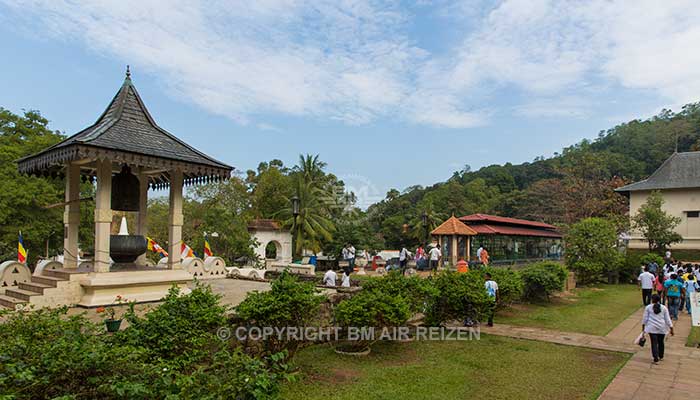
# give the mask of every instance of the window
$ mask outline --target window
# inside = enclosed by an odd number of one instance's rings
[[[699,218],[700,216],[700,211],[686,211],[687,217],[688,218]]]

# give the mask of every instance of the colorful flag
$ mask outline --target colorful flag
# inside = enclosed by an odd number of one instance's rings
[[[148,250],[152,251],[160,255],[162,257],[160,258],[168,257],[168,253],[156,242],[152,239],[147,237],[148,243]]]
[[[213,254],[210,246],[207,240],[205,238],[204,243],[204,252],[205,258],[213,256]]]
[[[23,243],[23,239],[21,231],[19,232],[18,251],[18,262],[22,263],[26,263],[27,257],[27,252],[25,248]]]
[[[182,259],[190,257],[195,257],[195,254],[193,250],[183,241],[181,243],[181,257]]]

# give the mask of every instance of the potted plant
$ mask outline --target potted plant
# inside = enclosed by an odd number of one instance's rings
[[[122,322],[122,318],[116,319],[116,311],[114,306],[107,307],[101,306],[96,309],[96,312],[100,314],[104,313],[107,316],[104,320],[105,325],[108,332],[115,332],[119,331]],[[127,302],[121,295],[117,295],[114,304],[119,305],[123,304]]]

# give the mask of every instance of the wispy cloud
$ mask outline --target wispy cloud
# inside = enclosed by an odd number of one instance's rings
[[[594,84],[655,91],[664,103],[680,104],[696,100],[700,91],[700,52],[694,51],[700,40],[700,8],[691,0],[625,2],[596,0],[588,1],[505,0],[495,4],[452,0],[425,1],[411,8],[392,0],[258,0],[250,2],[165,0],[159,1],[135,0],[106,1],[68,0],[1,0],[17,24],[59,39],[81,42],[97,52],[106,53],[158,76],[172,95],[244,124],[253,123],[264,129],[263,114],[275,114],[339,120],[349,124],[364,124],[384,117],[445,128],[467,128],[486,124],[496,112],[529,117],[584,116],[586,105],[595,100],[589,91],[579,100],[570,94]],[[450,24],[469,26],[460,40],[449,45],[450,53],[437,55],[418,47],[411,28],[425,8],[450,19]],[[505,107],[492,103],[495,93],[505,90],[518,94],[518,104]]]

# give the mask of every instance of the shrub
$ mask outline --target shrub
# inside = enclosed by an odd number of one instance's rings
[[[281,381],[291,378],[283,354],[257,359],[244,354],[239,350],[228,350],[228,344],[209,335],[213,328],[222,321],[223,309],[218,303],[218,298],[207,289],[197,288],[190,294],[180,297],[174,289],[162,305],[151,311],[144,318],[128,317],[136,323],[115,336],[105,334],[103,325],[94,325],[82,315],[66,316],[67,308],[26,312],[10,312],[0,315],[6,319],[0,326],[0,398],[25,399],[65,398],[70,399],[116,399],[213,398],[270,399],[277,398]],[[180,339],[184,344],[172,342]],[[180,347],[190,345],[191,349]]]
[[[569,267],[576,272],[578,281],[585,283],[597,282],[601,277],[604,271],[610,271],[618,268],[619,253],[616,248],[618,237],[615,224],[611,221],[601,218],[586,218],[572,225],[566,236],[566,262]]]
[[[471,319],[479,321],[488,312],[491,302],[486,293],[482,276],[477,273],[458,273],[446,270],[438,274],[433,278],[434,294],[429,300],[425,317],[425,323],[430,326],[439,326],[449,321]]]
[[[523,296],[524,290],[524,283],[521,274],[517,271],[509,269],[487,267],[477,271],[470,270],[470,273],[478,273],[483,279],[484,273],[490,273],[493,280],[497,282],[499,289],[499,302],[498,306],[502,307],[510,305],[515,302],[520,300]]]
[[[324,299],[312,283],[301,282],[293,275],[284,271],[277,279],[272,282],[270,291],[249,293],[244,300],[235,309],[238,316],[246,325],[253,325],[259,327],[303,327],[317,317],[321,303]],[[264,354],[271,355],[286,350],[289,357],[293,356],[300,343],[296,340],[280,340],[272,337],[262,343],[264,348]]]
[[[130,328],[120,332],[114,336],[114,340],[118,343],[141,347],[144,349],[150,361],[158,360],[168,364],[165,368],[173,370],[190,370],[210,355],[212,343],[220,343],[216,335],[217,329],[227,325],[226,308],[219,304],[220,296],[212,292],[210,287],[197,285],[189,295],[182,295],[177,287],[172,287],[161,305],[140,317],[133,312],[133,306],[126,316],[130,324]]]
[[[643,263],[644,265],[648,265],[654,262],[659,266],[663,266],[664,264],[664,259],[660,255],[653,253],[649,253],[642,255],[640,261],[640,265],[637,266],[639,267]]]
[[[382,328],[402,326],[412,315],[409,303],[402,295],[395,295],[377,290],[364,290],[349,299],[340,302],[334,310],[334,315],[337,325],[344,328],[346,333],[348,327],[365,328],[374,328],[377,336]],[[355,351],[366,349],[372,343],[367,340],[361,340],[350,342],[350,348]]]
[[[549,300],[549,297],[552,293],[563,290],[567,277],[568,273],[565,267],[558,263],[549,261],[532,264],[521,271],[524,287],[524,298],[528,300]]]
[[[403,275],[399,272],[391,272],[381,279],[373,279],[365,281],[362,285],[363,291],[376,291],[390,295],[403,297],[407,301],[412,313],[424,312],[426,301],[436,294],[436,290],[432,285],[430,280],[424,279],[418,276],[412,276],[408,277]]]

